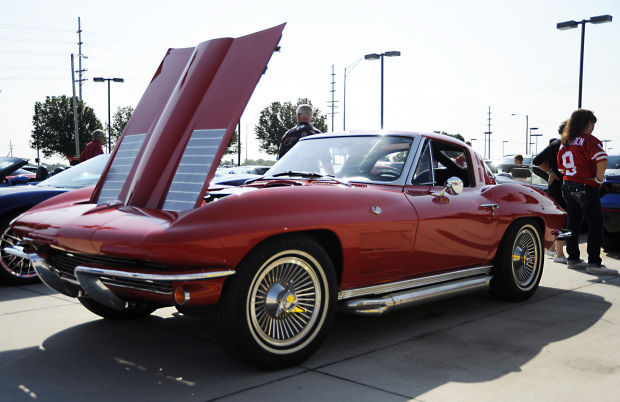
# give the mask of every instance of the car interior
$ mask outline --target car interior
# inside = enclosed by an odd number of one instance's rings
[[[473,185],[470,156],[466,148],[450,143],[427,139],[419,158],[417,167],[412,180],[412,184],[419,185],[444,186],[446,181],[451,177],[457,177],[461,179],[464,187],[470,187]]]

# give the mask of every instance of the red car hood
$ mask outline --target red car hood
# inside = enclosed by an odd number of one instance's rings
[[[285,24],[239,38],[220,38],[201,43],[194,48],[169,49],[126,127],[91,198],[91,204],[118,203],[129,206],[176,211],[188,210],[199,206],[240,117],[280,38]]]

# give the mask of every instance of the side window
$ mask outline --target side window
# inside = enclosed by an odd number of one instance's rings
[[[427,140],[421,154],[411,184],[418,185],[444,186],[446,181],[451,177],[457,177],[461,179],[465,187],[470,187],[474,185],[471,158],[466,148],[450,143],[437,140]]]
[[[433,160],[437,160],[438,164],[434,170],[435,182],[437,186],[443,186],[446,181],[451,177],[455,176],[461,179],[465,187],[470,187],[474,185],[471,158],[467,149],[458,145],[436,140],[432,140],[433,145],[432,154]]]
[[[434,183],[433,176],[432,161],[431,144],[430,140],[425,142],[423,150],[421,154],[412,180],[412,184],[417,185],[433,185]]]

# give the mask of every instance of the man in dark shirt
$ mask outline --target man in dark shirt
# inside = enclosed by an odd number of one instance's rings
[[[320,133],[321,132],[310,124],[312,117],[312,107],[306,104],[302,104],[296,109],[297,125],[286,132],[283,137],[278,152],[278,160],[295,145],[299,140],[301,138],[311,135]]]
[[[549,174],[547,194],[557,202],[562,208],[566,209],[566,205],[562,195],[562,189],[563,175],[558,169],[557,156],[561,143],[560,138],[551,140],[548,146],[533,159],[533,164]],[[554,257],[553,262],[566,263],[567,260],[563,251],[564,242],[560,240],[556,240],[552,246],[548,251],[549,254],[553,253]],[[561,136],[567,121],[564,121],[559,127],[558,131]]]
[[[87,144],[85,148],[80,155],[79,162],[83,162],[91,158],[104,153],[102,144],[103,145],[105,141],[105,131],[98,129],[92,132],[92,141]]]

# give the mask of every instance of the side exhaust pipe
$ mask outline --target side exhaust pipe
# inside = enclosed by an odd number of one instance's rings
[[[481,288],[488,287],[491,280],[492,276],[487,275],[482,277],[471,278],[460,280],[413,289],[372,298],[360,298],[347,301],[342,304],[340,308],[345,311],[360,315],[381,315],[391,311],[412,306],[445,297],[468,292]]]

